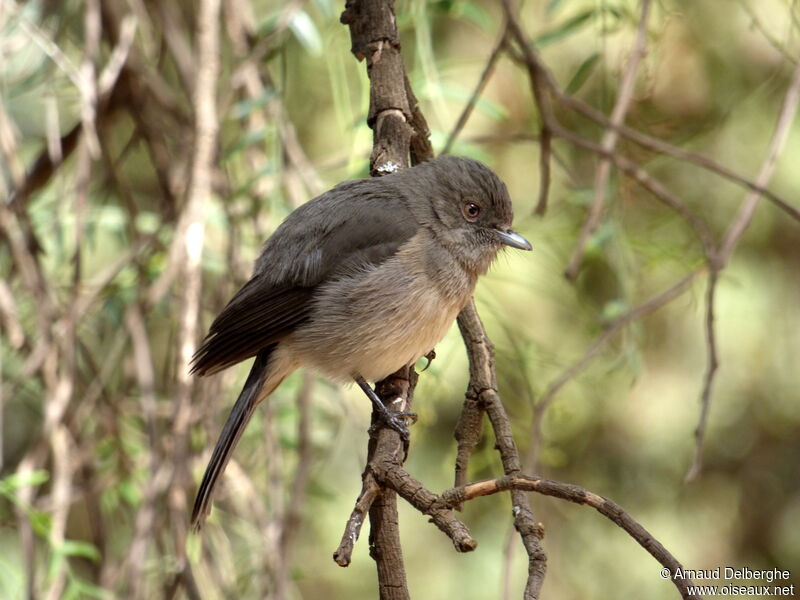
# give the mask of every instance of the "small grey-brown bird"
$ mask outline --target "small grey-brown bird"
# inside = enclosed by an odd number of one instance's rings
[[[478,161],[445,155],[384,177],[344,182],[293,211],[265,243],[251,278],[235,295],[211,325],[209,333],[193,359],[192,372],[204,377],[255,356],[249,376],[222,430],[196,496],[192,516],[192,527],[199,528],[209,511],[214,488],[257,405],[268,396],[298,367],[309,367],[336,381],[355,381],[370,394],[366,381],[376,382],[420,359],[440,341],[473,293],[478,276],[484,274],[503,245],[530,251],[530,243],[511,230],[513,211],[506,187],[493,171]],[[383,408],[373,393],[370,398]]]

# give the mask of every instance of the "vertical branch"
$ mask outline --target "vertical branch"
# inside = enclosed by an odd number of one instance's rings
[[[528,43],[527,39],[518,22],[512,4],[512,0],[503,0],[503,5],[506,21],[507,30],[521,48],[526,59],[526,65],[528,69],[532,93],[539,113],[540,123],[539,139],[540,143],[540,188],[537,206],[535,210],[536,214],[543,215],[546,211],[548,201],[550,182],[550,171],[551,143],[553,135],[553,129],[557,122],[554,116],[546,72],[530,56],[533,52]]]
[[[379,586],[379,599],[384,600],[406,600],[410,598],[407,586],[401,545],[399,535],[399,519],[396,492],[384,489],[373,502],[369,512],[370,521],[369,550],[370,555],[376,563]]]
[[[197,69],[194,93],[195,127],[194,150],[191,166],[191,178],[186,203],[177,230],[182,237],[183,285],[179,306],[182,310],[178,339],[179,345],[179,365],[177,373],[177,401],[173,424],[174,461],[173,490],[170,499],[178,556],[185,560],[186,508],[185,482],[188,477],[187,450],[191,410],[190,401],[192,381],[187,368],[195,349],[201,287],[201,260],[205,234],[204,216],[207,200],[210,195],[218,128],[216,108],[216,87],[219,69],[219,22],[220,0],[201,0],[197,19]]]
[[[370,104],[367,123],[373,130],[373,148],[370,160],[370,171],[373,176],[388,174],[409,166],[409,154],[414,164],[432,158],[432,149],[428,140],[428,128],[409,83],[401,56],[393,0],[347,0],[340,22],[349,26],[351,37],[351,51],[359,61],[365,59],[370,83]],[[370,553],[377,564],[380,599],[403,600],[409,598],[399,536],[396,492],[383,487],[370,507]],[[391,411],[409,411],[417,376],[412,368],[404,368],[375,385],[378,395]],[[406,456],[406,452],[398,433],[380,428],[371,439],[368,450],[368,465],[364,475],[365,491],[371,478],[369,464]],[[349,563],[349,553],[336,551],[335,560],[344,566]]]
[[[386,487],[381,487],[369,510],[370,525],[369,546],[370,555],[376,563],[379,586],[379,599],[384,600],[410,600],[410,595],[408,590],[399,532],[399,519],[397,505],[397,492]],[[386,406],[401,412],[410,412],[417,376],[412,366],[401,370],[376,384],[375,390]],[[380,427],[370,439],[368,450],[368,462],[365,474],[370,474],[370,464],[386,462],[400,464],[404,461],[407,453],[398,433],[386,427]],[[372,418],[373,427],[381,421],[378,415],[373,409]]]
[[[54,505],[50,541],[54,549],[58,550],[64,545],[66,526],[73,494],[72,485],[74,468],[72,464],[73,457],[70,438],[67,427],[61,423],[57,429],[50,434],[50,439],[53,455],[53,469],[54,475],[52,496]],[[57,600],[62,597],[66,581],[66,562],[62,560],[45,597],[48,600]]]
[[[413,117],[406,85],[406,75],[400,52],[400,41],[397,31],[393,0],[364,1],[360,0],[347,0],[345,10],[341,16],[341,22],[349,26],[351,37],[351,51],[359,61],[366,59],[367,74],[370,80],[370,101],[367,123],[373,130],[373,148],[370,161],[372,175],[377,177],[409,166],[409,151],[413,129],[409,124]]]
[[[497,451],[499,451],[505,475],[518,475],[521,471],[521,460],[512,434],[510,421],[498,394],[493,349],[472,300],[459,315],[458,324],[467,349],[470,367],[470,382],[467,394],[467,403],[476,402],[486,411],[495,434]],[[526,493],[520,490],[511,489],[513,524],[519,534],[529,560],[527,581],[524,593],[525,600],[538,600],[546,572],[546,556],[540,544],[544,533],[541,524],[536,522]]]
[[[714,379],[719,364],[714,324],[715,293],[719,274],[725,266],[737,244],[752,220],[758,201],[764,194],[763,190],[769,182],[785,144],[800,101],[800,64],[794,70],[777,119],[765,158],[754,182],[756,189],[751,189],[743,201],[736,216],[732,221],[718,249],[709,259],[710,270],[706,303],[706,339],[708,358],[708,364],[700,400],[701,404],[700,415],[695,433],[695,451],[692,464],[687,473],[686,480],[692,480],[702,468],[702,450]]]

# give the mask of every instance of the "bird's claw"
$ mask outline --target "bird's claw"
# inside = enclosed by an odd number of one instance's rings
[[[410,438],[410,433],[405,421],[408,416],[413,415],[414,420],[412,422],[416,422],[416,415],[413,413],[396,413],[386,410],[385,413],[379,411],[379,421],[375,423],[369,428],[368,433],[371,435],[377,432],[381,427],[385,426],[396,431],[404,442],[408,442]]]
[[[427,364],[423,367],[422,372],[426,371],[429,367],[434,359],[436,358],[436,354],[435,349],[433,349],[423,356],[423,358],[427,359]]]

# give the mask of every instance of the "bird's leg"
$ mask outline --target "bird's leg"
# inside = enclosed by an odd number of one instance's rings
[[[354,375],[354,380],[364,392],[373,404],[381,420],[389,427],[398,432],[404,441],[408,441],[410,436],[409,431],[402,417],[412,417],[416,421],[416,415],[412,413],[394,413],[387,408],[369,384],[359,375]]]

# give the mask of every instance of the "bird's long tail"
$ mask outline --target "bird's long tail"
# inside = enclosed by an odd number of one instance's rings
[[[288,374],[288,372],[275,372],[282,370],[273,368],[270,357],[275,349],[275,344],[260,351],[256,358],[243,388],[227,419],[218,439],[196,495],[191,518],[191,526],[196,532],[201,528],[210,510],[214,491],[236,446],[260,401],[273,392]]]

